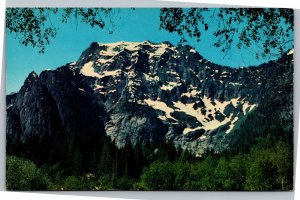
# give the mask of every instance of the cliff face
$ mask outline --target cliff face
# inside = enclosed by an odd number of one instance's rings
[[[189,46],[176,47],[167,42],[156,44],[147,41],[140,43],[121,42],[110,44],[92,43],[90,47],[84,51],[76,63],[71,63],[52,71],[43,71],[39,76],[33,72],[28,77],[18,93],[7,96],[7,136],[12,145],[18,143],[26,143],[34,138],[39,141],[42,137],[47,141],[63,141],[67,143],[75,138],[97,137],[97,135],[108,135],[121,148],[129,139],[133,144],[149,142],[157,146],[162,140],[169,141],[200,156],[208,149],[219,152],[229,148],[232,140],[238,132],[241,123],[247,123],[247,117],[250,113],[265,116],[274,115],[278,121],[283,127],[292,123],[293,102],[293,54],[290,52],[279,59],[256,67],[238,68],[233,68],[217,65],[205,59]]]

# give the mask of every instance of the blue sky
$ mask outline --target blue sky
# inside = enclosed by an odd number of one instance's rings
[[[114,25],[104,29],[96,28],[92,28],[85,24],[72,22],[65,24],[61,24],[56,16],[51,17],[52,22],[58,25],[59,30],[57,36],[51,40],[50,45],[46,46],[46,50],[44,54],[39,54],[38,49],[22,46],[16,38],[7,32],[6,37],[6,75],[7,73],[6,84],[7,94],[18,91],[29,73],[32,71],[39,73],[46,69],[54,69],[67,63],[77,60],[82,52],[93,42],[110,43],[120,41],[134,41],[138,42],[148,40],[155,42],[169,41],[176,46],[181,38],[175,33],[169,33],[163,30],[159,30],[159,9],[137,9],[133,11],[126,9],[113,10],[112,20]],[[257,65],[267,61],[262,59],[257,60],[251,50],[233,48],[230,55],[224,58],[224,54],[218,49],[213,46],[214,38],[212,35],[212,28],[208,31],[203,33],[201,41],[197,43],[190,39],[188,41],[190,45],[195,47],[198,52],[207,59],[218,64],[234,67]],[[112,34],[108,34],[110,30],[114,30]]]

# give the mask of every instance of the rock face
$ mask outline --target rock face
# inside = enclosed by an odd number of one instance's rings
[[[25,142],[34,138],[46,137],[50,140],[57,138],[64,138],[67,143],[75,135],[79,137],[87,137],[91,134],[108,135],[121,148],[129,139],[133,144],[149,142],[157,144],[163,140],[170,141],[184,149],[188,149],[199,157],[208,149],[218,152],[230,148],[231,138],[238,134],[239,124],[245,121],[250,113],[264,115],[257,111],[261,108],[268,108],[279,120],[283,125],[292,121],[293,101],[293,53],[289,52],[277,61],[271,61],[256,67],[238,68],[233,68],[217,65],[205,59],[190,46],[176,47],[167,42],[157,44],[146,41],[139,43],[121,42],[109,44],[92,43],[89,48],[84,51],[77,62],[68,64],[55,70],[43,71],[39,76],[33,72],[28,77],[19,92],[7,96],[7,136],[13,143],[20,142]]]

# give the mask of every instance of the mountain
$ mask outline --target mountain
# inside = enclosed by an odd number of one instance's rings
[[[42,159],[51,158],[58,152],[65,151],[64,146],[71,143],[78,147],[86,150],[86,154],[92,154],[95,149],[99,148],[96,141],[103,136],[109,136],[118,147],[123,147],[129,140],[133,145],[150,143],[155,146],[164,141],[173,143],[177,147],[188,150],[197,156],[201,156],[207,151],[212,151],[216,153],[231,149],[240,142],[257,137],[272,129],[278,131],[288,129],[292,130],[293,118],[293,52],[289,51],[276,61],[271,61],[258,66],[232,68],[215,64],[202,57],[196,50],[189,46],[181,46],[177,47],[168,42],[156,43],[146,42],[119,42],[110,44],[92,43],[81,55],[77,62],[67,64],[54,70],[44,70],[39,76],[34,72],[29,74],[19,92],[7,96],[7,130],[8,152],[15,152],[21,149],[30,152],[44,151],[38,157]],[[51,148],[51,152],[47,152],[47,148]]]

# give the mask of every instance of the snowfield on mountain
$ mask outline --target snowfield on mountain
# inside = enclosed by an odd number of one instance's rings
[[[72,135],[86,135],[94,133],[107,134],[120,147],[124,146],[126,141],[130,140],[132,144],[149,142],[157,145],[163,140],[172,142],[175,146],[187,149],[195,155],[200,156],[208,150],[216,152],[220,152],[230,148],[232,139],[239,133],[240,124],[247,123],[247,116],[251,113],[255,115],[264,115],[257,109],[267,107],[280,117],[282,124],[291,119],[285,117],[292,114],[293,62],[293,50],[290,51],[277,61],[272,61],[258,66],[235,68],[217,65],[205,59],[196,50],[189,46],[175,46],[168,42],[154,43],[148,41],[142,42],[121,42],[107,44],[93,43],[85,50],[77,61],[58,68],[54,70],[45,70],[39,76],[33,71],[28,77],[19,92],[7,96],[7,118],[8,122],[7,135],[15,140],[26,141],[33,136],[40,137],[72,137]],[[284,98],[288,100],[280,99],[281,104],[274,108],[270,103],[275,98]]]

